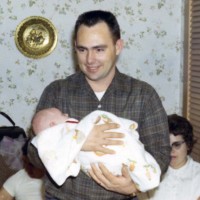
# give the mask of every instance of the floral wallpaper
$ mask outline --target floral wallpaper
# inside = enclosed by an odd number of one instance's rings
[[[51,82],[56,79],[64,78],[74,72],[74,67],[72,41],[72,33],[75,21],[78,15],[85,11],[96,9],[108,10],[114,12],[120,24],[124,43],[124,49],[119,58],[117,66],[119,70],[136,78],[144,80],[154,86],[158,93],[168,114],[175,112],[182,113],[183,59],[183,36],[184,6],[184,0],[168,1],[170,0],[69,0],[1,0],[0,9],[0,110],[9,114],[17,124],[26,130],[29,128],[31,119],[43,89]],[[43,58],[35,59],[24,56],[16,47],[14,37],[16,28],[20,22],[30,16],[41,16],[50,20],[56,28],[58,33],[58,41],[55,49],[51,54]],[[0,116],[0,125],[9,125],[9,122]]]

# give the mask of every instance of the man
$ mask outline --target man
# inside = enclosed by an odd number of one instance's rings
[[[140,139],[144,144],[147,151],[152,154],[161,167],[163,173],[168,166],[170,149],[169,144],[167,117],[158,95],[152,87],[146,83],[135,79],[119,72],[116,66],[117,59],[123,47],[123,43],[120,36],[120,29],[117,21],[114,15],[109,12],[97,10],[84,13],[80,15],[76,22],[74,36],[74,41],[77,59],[80,71],[62,80],[55,81],[45,88],[37,107],[37,111],[50,107],[56,107],[66,113],[70,116],[79,120],[96,109],[108,111],[120,117],[128,118],[137,122],[139,126],[138,131],[140,134]],[[50,177],[46,177],[46,199],[52,199],[75,200],[100,200],[137,199],[136,194],[138,191],[128,172],[126,166],[122,167],[122,176],[113,176],[100,162],[98,170],[93,164],[90,173],[91,178],[86,175],[82,172],[75,178],[68,178],[60,188],[52,181]],[[110,123],[102,125],[96,125],[92,130],[82,149],[84,151],[98,151],[111,154],[115,152],[105,147],[108,145],[119,145],[123,142],[119,140],[111,140],[114,138],[120,138],[124,135],[112,131],[111,129],[117,128],[117,124]],[[30,145],[29,154],[31,161],[38,166],[42,166],[37,157],[34,147]]]

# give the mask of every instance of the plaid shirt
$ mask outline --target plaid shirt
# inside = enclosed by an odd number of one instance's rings
[[[123,74],[116,70],[115,76],[100,102],[87,82],[83,73],[79,71],[63,80],[56,80],[46,87],[41,97],[37,110],[50,107],[57,107],[65,113],[68,113],[70,117],[80,120],[86,115],[95,110],[104,110],[112,113],[118,116],[136,121],[139,125],[138,130],[141,142],[145,145],[145,149],[154,156],[161,168],[162,172],[166,171],[169,161],[169,154],[170,152],[167,116],[158,95],[154,89],[148,84]],[[69,177],[61,187],[57,187],[49,177],[46,177],[45,183],[47,192],[51,194],[59,199],[64,200],[112,200],[131,199],[129,197],[105,190],[82,172],[76,177]],[[32,146],[29,150],[30,159],[39,166],[40,164],[35,150]]]

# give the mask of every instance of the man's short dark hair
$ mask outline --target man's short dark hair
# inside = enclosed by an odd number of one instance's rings
[[[114,43],[115,42],[119,39],[121,38],[120,29],[119,25],[116,18],[113,13],[109,12],[110,11],[95,10],[93,11],[89,11],[84,13],[79,16],[76,22],[74,32],[74,38],[76,41],[77,35],[77,33],[80,26],[83,25],[90,27],[91,27],[97,24],[102,22],[106,23],[110,31],[113,38]]]

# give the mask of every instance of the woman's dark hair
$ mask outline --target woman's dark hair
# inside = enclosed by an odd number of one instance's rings
[[[77,33],[80,26],[83,25],[90,27],[95,25],[98,23],[102,22],[106,23],[109,28],[110,31],[113,38],[114,43],[115,42],[119,39],[121,38],[120,32],[120,28],[116,18],[111,12],[99,10],[95,10],[93,11],[89,11],[84,13],[79,16],[76,22],[74,32],[74,38],[76,41],[77,35]]]
[[[191,124],[187,119],[176,114],[173,114],[168,116],[169,132],[175,136],[180,135],[182,136],[188,148],[188,154],[190,154],[192,150],[193,146],[195,143],[196,142],[193,136],[193,128]]]

